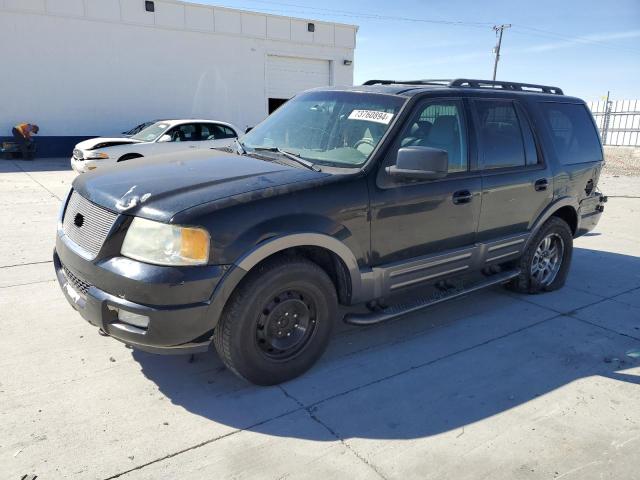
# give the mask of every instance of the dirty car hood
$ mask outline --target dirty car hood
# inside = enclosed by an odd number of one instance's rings
[[[81,175],[73,183],[73,189],[92,202],[114,212],[139,216],[168,223],[177,213],[196,206],[237,195],[320,178],[329,175],[296,167],[291,167],[249,157],[236,155],[213,150],[206,150],[198,152],[176,153],[134,160]]]

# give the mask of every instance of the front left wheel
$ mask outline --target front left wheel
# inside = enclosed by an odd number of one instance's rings
[[[328,343],[337,314],[337,297],[334,285],[325,271],[316,264],[304,258],[283,256],[266,262],[250,272],[231,297],[215,330],[214,343],[220,357],[227,367],[239,376],[257,385],[274,385],[299,376],[311,367],[323,353]]]

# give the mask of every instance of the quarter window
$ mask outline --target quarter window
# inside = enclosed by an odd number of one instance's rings
[[[419,146],[435,148],[447,151],[448,157],[448,171],[451,173],[467,171],[468,167],[464,125],[460,103],[456,101],[441,101],[428,103],[419,111],[409,124],[409,129],[403,133],[400,143],[400,147]]]
[[[562,164],[572,164],[596,161],[602,161],[602,152],[597,132],[585,105],[561,103],[541,103],[543,113],[551,130],[553,146],[557,157]]]
[[[478,130],[482,147],[481,169],[491,169],[526,166],[526,159],[522,131],[515,108],[512,102],[485,100],[480,100],[475,102],[479,126]]]
[[[236,137],[235,132],[230,128],[223,125],[213,124],[201,124],[201,136],[202,140],[216,140]]]

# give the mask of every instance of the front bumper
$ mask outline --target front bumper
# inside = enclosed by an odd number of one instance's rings
[[[72,169],[78,173],[85,173],[89,171],[93,171],[99,167],[102,162],[104,166],[105,160],[79,160],[72,156],[70,161]]]
[[[215,315],[211,315],[211,295],[227,270],[225,266],[214,266],[177,268],[151,265],[121,257],[99,259],[88,261],[76,254],[67,237],[58,235],[53,258],[57,279],[64,294],[71,306],[78,311],[83,318],[112,337],[138,349],[157,353],[174,354],[202,352],[209,348]],[[147,328],[139,328],[118,319],[118,309],[148,317],[149,321]]]

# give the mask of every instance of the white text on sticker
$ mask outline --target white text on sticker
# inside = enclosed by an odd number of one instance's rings
[[[380,111],[366,110],[353,110],[348,118],[354,120],[362,120],[375,122],[385,124],[385,125],[389,124],[394,114]]]

